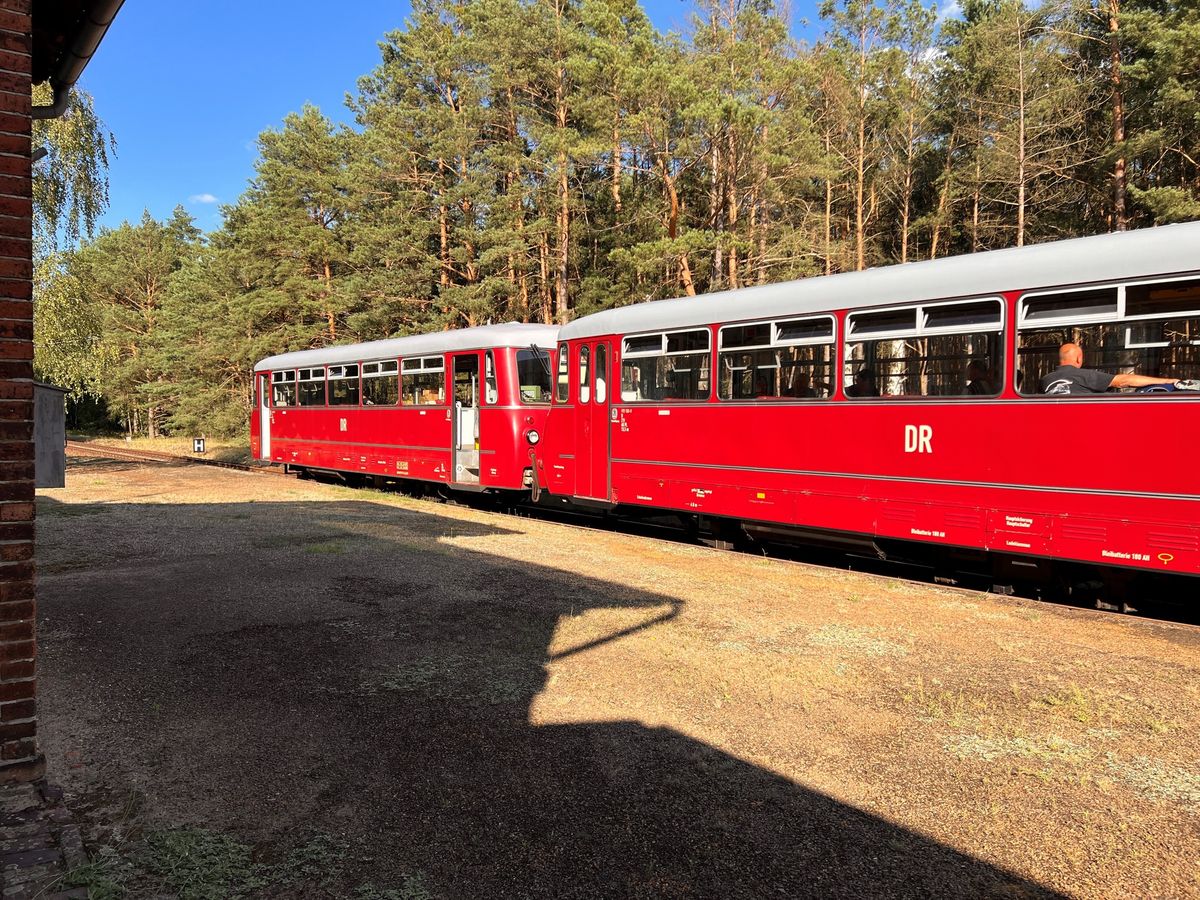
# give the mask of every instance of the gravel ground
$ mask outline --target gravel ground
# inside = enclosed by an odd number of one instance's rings
[[[66,487],[39,496],[42,737],[53,777],[62,784],[98,855],[92,886],[136,895],[400,898],[526,896],[740,897],[1200,896],[1200,628],[929,587],[360,491],[221,470],[73,458]]]

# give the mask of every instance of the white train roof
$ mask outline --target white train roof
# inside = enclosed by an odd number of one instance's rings
[[[507,347],[527,348],[532,345],[547,349],[554,348],[558,326],[510,322],[501,324],[474,327],[353,344],[339,345],[280,354],[263,359],[255,365],[254,370],[260,371],[383,359],[468,350]]]
[[[993,294],[1005,291],[1059,286],[1179,273],[1200,269],[1200,222],[1194,222],[978,253],[688,297],[635,304],[584,316],[560,328],[561,340],[692,327],[724,322],[766,319],[834,310]]]

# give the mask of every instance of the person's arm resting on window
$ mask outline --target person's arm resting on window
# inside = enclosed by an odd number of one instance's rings
[[[1115,388],[1123,388],[1127,387],[1136,388],[1157,385],[1177,385],[1180,379],[1170,378],[1160,378],[1129,373],[1113,375],[1110,387]]]

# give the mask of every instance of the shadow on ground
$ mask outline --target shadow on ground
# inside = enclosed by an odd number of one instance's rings
[[[433,895],[465,897],[821,897],[1044,896],[1048,892],[1006,871],[751,765],[674,731],[626,721],[542,726],[530,724],[530,704],[545,685],[548,654],[560,619],[596,609],[625,609],[621,626],[558,654],[581,654],[677,614],[673,599],[475,550],[471,543],[505,530],[396,506],[358,502],[67,505],[44,499],[39,502],[41,536],[56,568],[39,585],[44,632],[43,729],[53,771],[78,793],[136,791],[149,825],[198,824],[235,833],[269,859],[313,833],[336,835],[350,851],[305,894],[350,896],[355,885],[408,883],[415,872]],[[71,548],[103,549],[106,559],[70,569]]]

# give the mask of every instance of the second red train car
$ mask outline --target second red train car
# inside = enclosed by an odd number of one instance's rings
[[[531,481],[530,449],[543,427],[550,400],[552,354],[557,327],[510,323],[287,353],[263,359],[255,367],[255,413],[251,419],[252,455],[299,471],[318,470],[375,477],[433,482],[464,491],[522,491]]]

